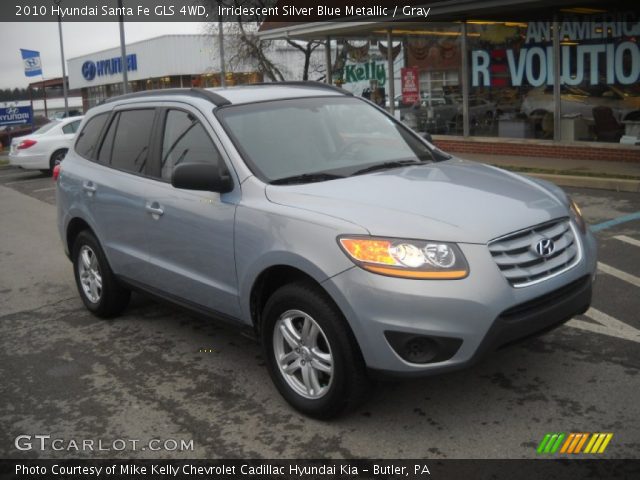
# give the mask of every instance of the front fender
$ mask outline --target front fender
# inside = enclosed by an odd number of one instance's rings
[[[276,266],[287,266],[295,268],[308,275],[320,284],[329,278],[355,266],[338,247],[337,236],[344,233],[368,234],[363,228],[342,220],[294,208],[268,204],[267,210],[244,207],[239,207],[236,214],[235,243],[236,265],[238,280],[241,315],[243,323],[252,324],[250,304],[251,291],[259,275],[267,269]]]

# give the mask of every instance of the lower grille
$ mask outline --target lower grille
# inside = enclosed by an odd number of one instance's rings
[[[573,267],[580,261],[581,252],[576,233],[568,218],[563,218],[518,231],[489,242],[489,250],[498,267],[512,286],[517,287],[523,287],[539,282],[568,270]],[[550,240],[553,247],[552,252],[542,255],[536,251],[537,244],[544,240]]]
[[[502,312],[499,317],[503,321],[515,321],[520,320],[529,315],[537,314],[555,303],[572,296],[583,290],[589,282],[589,276],[584,276],[554,291],[512,307]]]

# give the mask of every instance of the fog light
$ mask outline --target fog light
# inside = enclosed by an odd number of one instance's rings
[[[428,363],[434,359],[437,355],[438,345],[433,341],[425,337],[414,337],[405,342],[403,349],[404,353],[403,357],[408,361],[412,363]]]
[[[462,340],[458,338],[428,336],[402,332],[386,331],[384,334],[389,343],[396,353],[404,360],[410,363],[419,364],[425,364],[445,361],[454,356],[462,344]]]

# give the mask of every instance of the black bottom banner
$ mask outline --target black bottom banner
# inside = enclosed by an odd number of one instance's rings
[[[631,479],[640,479],[640,460],[577,459],[537,460],[432,460],[426,459],[404,460],[252,460],[125,460],[118,459],[81,460],[0,460],[0,479],[190,479],[233,480],[287,480],[291,479],[310,480],[322,479],[347,480],[371,479],[375,480],[398,479],[474,479],[606,479],[610,478]]]

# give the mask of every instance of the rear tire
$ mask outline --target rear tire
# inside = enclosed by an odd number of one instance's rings
[[[291,406],[310,417],[325,419],[334,417],[346,410],[354,408],[364,401],[371,384],[367,376],[364,361],[356,341],[342,314],[334,303],[321,289],[309,282],[286,284],[271,295],[264,309],[262,329],[262,343],[270,375],[279,392]]]
[[[53,153],[50,159],[50,167],[48,171],[49,175],[53,174],[54,167],[62,161],[65,157],[68,150],[66,149],[59,149]]]
[[[109,318],[119,315],[127,307],[130,297],[130,291],[121,286],[109,266],[101,246],[93,234],[86,229],[78,235],[73,245],[72,256],[75,279],[80,296],[87,309],[100,318]]]

